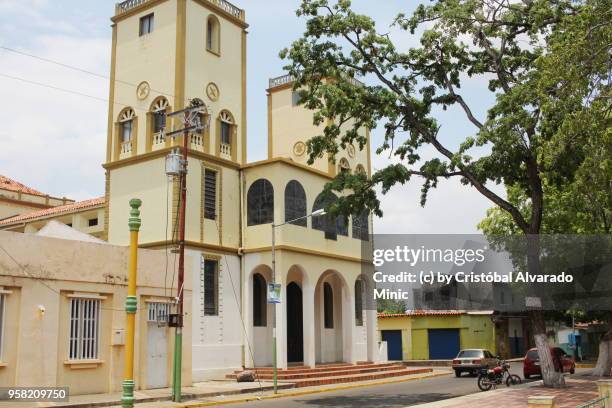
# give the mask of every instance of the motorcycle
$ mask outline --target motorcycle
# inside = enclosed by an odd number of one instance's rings
[[[506,386],[521,384],[522,380],[517,374],[511,374],[509,370],[510,364],[503,360],[499,360],[498,365],[493,368],[486,368],[482,369],[478,377],[477,383],[480,390],[487,391],[500,385],[505,382]]]

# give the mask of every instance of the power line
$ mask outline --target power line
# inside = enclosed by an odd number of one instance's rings
[[[22,82],[58,91],[75,95],[88,98],[99,101],[108,103],[110,101],[108,99],[95,96],[72,90],[41,82],[31,80],[3,73],[0,73],[0,77]],[[124,107],[128,107],[135,110],[139,110],[146,113],[148,110],[136,107],[130,105],[115,101],[114,104],[119,105]]]
[[[16,260],[1,244],[0,249],[23,271],[26,276],[35,280],[40,283],[48,289],[56,294],[61,296],[60,292],[52,287],[44,281],[47,278],[36,276],[27,271],[27,269]],[[102,310],[121,311],[122,313],[126,309],[121,309],[109,308],[101,307]]]
[[[21,51],[8,47],[0,45],[0,49],[45,62],[90,75],[110,81],[111,79],[109,76],[87,70],[83,68],[61,62]],[[123,84],[137,88],[138,84],[133,83],[115,78],[114,82]],[[151,91],[161,95],[174,98],[174,95],[169,93],[164,92],[151,88]],[[185,102],[189,101],[186,98]]]

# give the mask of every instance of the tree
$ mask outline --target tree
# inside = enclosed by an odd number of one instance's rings
[[[370,175],[340,173],[326,188],[346,193],[332,206],[332,211],[355,215],[366,209],[382,216],[376,190],[379,185],[383,194],[396,184],[404,184],[415,176],[423,179],[421,204],[425,206],[429,190],[436,187],[440,179],[458,178],[463,184],[470,185],[504,212],[521,233],[533,237],[528,261],[530,272],[539,273],[539,249],[537,237],[541,231],[545,194],[543,180],[559,183],[572,178],[584,159],[574,152],[575,144],[559,146],[557,140],[562,121],[536,85],[544,80],[537,61],[549,51],[548,41],[568,20],[579,16],[589,2],[564,0],[527,0],[516,2],[497,0],[435,1],[429,6],[420,5],[411,16],[399,13],[393,27],[413,34],[421,28],[420,45],[401,52],[388,34],[378,33],[372,18],[353,12],[349,0],[303,0],[296,14],[307,19],[305,34],[280,54],[290,62],[285,68],[295,77],[294,89],[299,90],[301,104],[315,111],[313,120],[316,125],[325,124],[323,132],[307,142],[310,161],[327,154],[332,158],[349,144],[356,143],[361,150],[370,140],[358,130],[364,127],[373,129],[380,123],[384,129],[384,139],[375,152],[388,152],[396,161]],[[445,142],[435,112],[438,107],[444,108],[458,106],[475,129],[473,133],[461,136],[463,142],[455,149]],[[551,386],[563,385],[563,377],[554,371],[541,310],[530,311],[545,384]],[[475,78],[485,79],[495,98],[484,119],[476,116],[472,106],[480,101],[471,101],[460,92],[462,83]],[[491,183],[502,183],[515,189],[529,200],[530,208],[522,208],[491,189]],[[424,146],[433,148],[435,158],[421,158]],[[489,152],[478,157],[472,157],[473,148],[484,148]],[[600,96],[605,79],[590,91]],[[362,85],[351,79],[363,79],[368,84]],[[582,81],[582,88],[593,85]]]
[[[388,299],[384,299],[380,298],[382,299],[377,299],[377,313],[385,313],[396,314],[405,313],[407,309],[406,305],[404,301]]]
[[[612,226],[612,152],[609,79],[610,69],[609,53],[612,42],[611,13],[605,1],[592,1],[587,3],[581,12],[566,20],[564,25],[552,34],[548,42],[549,52],[538,60],[541,78],[537,83],[544,107],[556,121],[553,141],[557,144],[555,151],[567,151],[566,160],[571,154],[581,158],[573,174],[554,173],[543,177],[544,207],[541,232],[547,234],[610,234]],[[608,324],[608,331],[600,340],[599,355],[594,375],[610,375],[612,368],[612,311],[592,311],[584,316],[583,320],[604,319]],[[478,227],[489,236],[513,235],[519,232],[507,214],[498,208],[491,208]],[[517,186],[509,185],[507,189],[508,200],[525,214],[530,212],[531,201]],[[560,158],[544,156],[552,166]]]

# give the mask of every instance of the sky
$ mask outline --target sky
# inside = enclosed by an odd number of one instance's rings
[[[96,75],[80,72],[8,51],[0,48],[0,95],[3,101],[0,113],[0,173],[51,195],[80,200],[104,195],[104,172],[101,166],[105,158],[111,38],[110,18],[114,12],[114,1],[34,0],[0,0],[0,45],[40,57],[77,67]],[[282,75],[284,62],[277,56],[280,51],[302,35],[305,21],[294,15],[300,0],[235,0],[233,4],[245,9],[249,26],[247,63],[248,161],[265,160],[267,153],[267,134],[266,87],[269,78]],[[441,182],[437,189],[431,191],[427,204],[423,209],[419,203],[421,184],[416,178],[408,184],[396,187],[381,198],[384,217],[375,219],[375,233],[475,233],[477,224],[484,216],[491,203],[472,188],[461,185],[456,179]],[[389,26],[398,12],[410,13],[418,3],[395,0],[373,2],[369,0],[353,0],[354,10],[373,17],[380,32],[389,34],[399,48],[405,49],[418,44],[418,35],[412,35]],[[435,113],[441,125],[440,138],[450,146],[454,146],[475,131],[458,108]],[[462,89],[463,97],[475,102],[471,109],[482,119],[493,98],[486,90],[486,82],[481,79],[469,81]],[[381,168],[389,163],[388,153],[372,157],[373,169]],[[381,129],[373,129],[372,134],[373,153],[382,136]],[[63,88],[73,92],[69,93],[53,88]],[[501,186],[494,186],[495,191],[502,192]]]

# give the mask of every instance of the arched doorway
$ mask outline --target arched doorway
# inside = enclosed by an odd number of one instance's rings
[[[287,285],[286,317],[287,315],[287,362],[303,362],[303,312],[302,291],[299,285],[294,282],[292,282]]]

